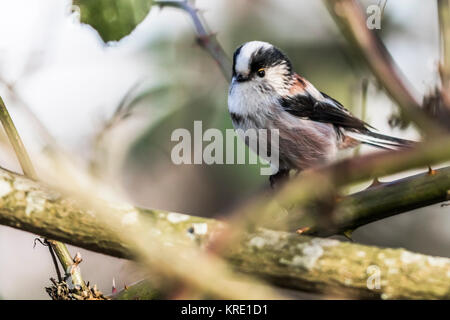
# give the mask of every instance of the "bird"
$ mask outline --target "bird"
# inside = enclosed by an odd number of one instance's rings
[[[383,149],[398,149],[411,147],[416,142],[374,132],[377,130],[354,115],[335,99],[318,89],[306,79],[294,71],[293,66],[287,55],[270,43],[261,41],[250,41],[239,46],[233,54],[232,77],[228,92],[228,109],[235,130],[241,132],[251,129],[258,130],[278,130],[278,166],[270,177],[270,184],[273,188],[275,184],[288,180],[291,169],[299,172],[312,167],[326,164],[335,160],[338,151],[364,144]],[[249,143],[249,138],[241,135],[249,147],[261,157],[260,148]]]

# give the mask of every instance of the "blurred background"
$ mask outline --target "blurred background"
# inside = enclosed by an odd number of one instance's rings
[[[259,176],[259,165],[174,165],[170,157],[171,149],[177,143],[170,140],[173,130],[181,127],[192,131],[194,119],[203,121],[203,129],[217,128],[223,131],[232,127],[227,108],[227,83],[213,59],[197,45],[191,18],[180,9],[153,7],[148,15],[132,33],[117,42],[104,43],[94,29],[79,22],[80,15],[69,0],[1,0],[0,5],[0,92],[33,159],[44,150],[49,135],[56,139],[58,144],[76,156],[78,163],[122,188],[131,202],[140,206],[198,215],[220,217],[268,185],[268,176]],[[254,40],[268,41],[285,51],[291,59],[296,71],[310,80],[316,87],[337,99],[353,112],[384,133],[411,139],[421,139],[413,127],[392,128],[388,121],[399,112],[360,61],[348,48],[323,3],[316,0],[202,0],[195,2],[212,32],[216,32],[219,40],[229,57],[242,42]],[[420,97],[430,93],[438,83],[439,39],[436,2],[432,1],[410,0],[387,1],[379,32],[390,52]],[[353,237],[356,242],[381,246],[400,247],[427,254],[450,257],[450,218],[448,208],[435,205],[371,224],[356,230]],[[44,289],[54,271],[47,249],[39,244],[33,249],[34,235],[13,229],[0,226],[0,299],[48,299]],[[70,246],[72,254],[79,250],[84,258],[81,268],[85,279],[97,284],[105,294],[110,294],[113,277],[119,289],[139,279],[140,273],[131,263]],[[0,165],[11,170],[22,172],[3,131],[0,136]],[[110,119],[120,105],[132,110],[131,115],[113,125]],[[362,83],[368,80],[367,107],[362,109]],[[365,7],[380,1],[361,1]],[[375,149],[363,147],[359,152],[371,152]],[[340,156],[352,156],[352,151]],[[355,186],[352,191],[366,186]]]

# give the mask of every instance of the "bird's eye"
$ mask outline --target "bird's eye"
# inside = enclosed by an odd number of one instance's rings
[[[257,75],[262,78],[263,77],[265,76],[265,72],[264,68],[260,68],[257,72]]]

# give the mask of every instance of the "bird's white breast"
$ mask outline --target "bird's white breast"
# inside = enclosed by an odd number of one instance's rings
[[[271,112],[273,112],[273,107],[278,103],[278,99],[272,95],[264,94],[262,93],[249,83],[239,83],[233,80],[230,86],[228,98],[228,108],[230,112],[243,116],[252,115],[250,116],[266,115]]]

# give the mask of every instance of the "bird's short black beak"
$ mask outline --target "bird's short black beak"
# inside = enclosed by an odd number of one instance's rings
[[[246,77],[241,74],[237,74],[236,77],[236,81],[239,82],[244,82],[248,80],[248,77]]]

